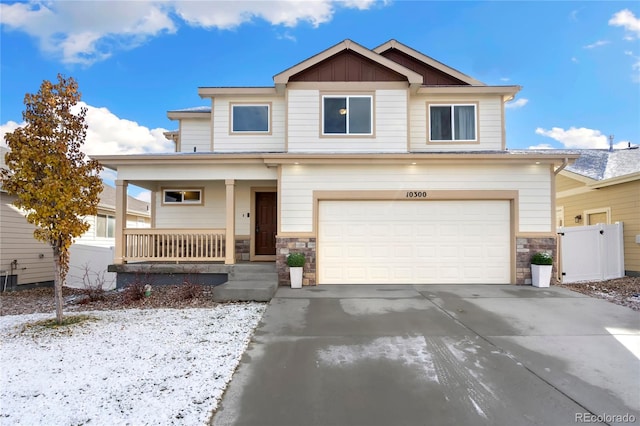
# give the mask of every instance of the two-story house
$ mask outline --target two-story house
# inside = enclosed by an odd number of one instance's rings
[[[103,165],[117,171],[116,264],[138,261],[218,261],[233,264],[241,260],[277,262],[280,284],[288,283],[285,255],[296,250],[307,254],[304,284],[413,283],[530,283],[529,261],[533,250],[556,251],[554,176],[576,156],[506,150],[504,104],[515,97],[520,86],[489,86],[394,40],[370,50],[348,39],[274,76],[273,87],[199,87],[198,94],[210,102],[210,106],[169,111],[168,116],[179,123],[179,130],[168,135],[176,142],[176,153],[96,157]],[[125,229],[126,190],[129,183],[152,190],[152,230]]]

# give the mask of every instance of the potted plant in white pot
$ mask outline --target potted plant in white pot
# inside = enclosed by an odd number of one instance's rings
[[[549,287],[552,273],[553,258],[548,252],[537,252],[531,257],[532,285],[536,287]]]
[[[290,253],[287,257],[287,264],[290,269],[290,274],[291,288],[302,288],[302,283],[303,269],[305,262],[305,258],[304,254],[300,253]]]

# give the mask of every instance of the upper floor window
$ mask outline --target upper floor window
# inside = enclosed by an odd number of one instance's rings
[[[202,189],[163,189],[163,204],[202,204]]]
[[[231,104],[231,129],[232,133],[270,133],[270,104]]]
[[[358,95],[356,96],[323,96],[323,127],[322,134],[327,135],[371,135],[373,127],[373,119],[372,96],[367,96]]]
[[[430,141],[476,141],[476,104],[457,104],[455,105],[429,105],[429,127]]]
[[[98,214],[96,217],[96,237],[111,238],[115,238],[115,217],[110,215]]]

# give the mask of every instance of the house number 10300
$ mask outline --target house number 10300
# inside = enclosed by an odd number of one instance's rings
[[[427,192],[425,191],[408,191],[406,194],[406,198],[426,198],[427,196]]]

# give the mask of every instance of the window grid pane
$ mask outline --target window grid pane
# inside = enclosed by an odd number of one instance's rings
[[[455,124],[455,140],[475,140],[475,106],[454,106]]]
[[[342,98],[324,97],[324,134],[347,134],[347,129],[346,112],[347,114],[346,98]]]
[[[202,190],[189,190],[175,189],[173,190],[164,190],[163,194],[164,204],[202,204]]]
[[[371,134],[371,98],[367,97],[351,97],[349,100],[348,116],[349,122],[349,128],[348,130],[349,134]]]
[[[269,132],[269,107],[266,105],[233,105],[232,110],[233,121],[232,128],[233,132]]]

